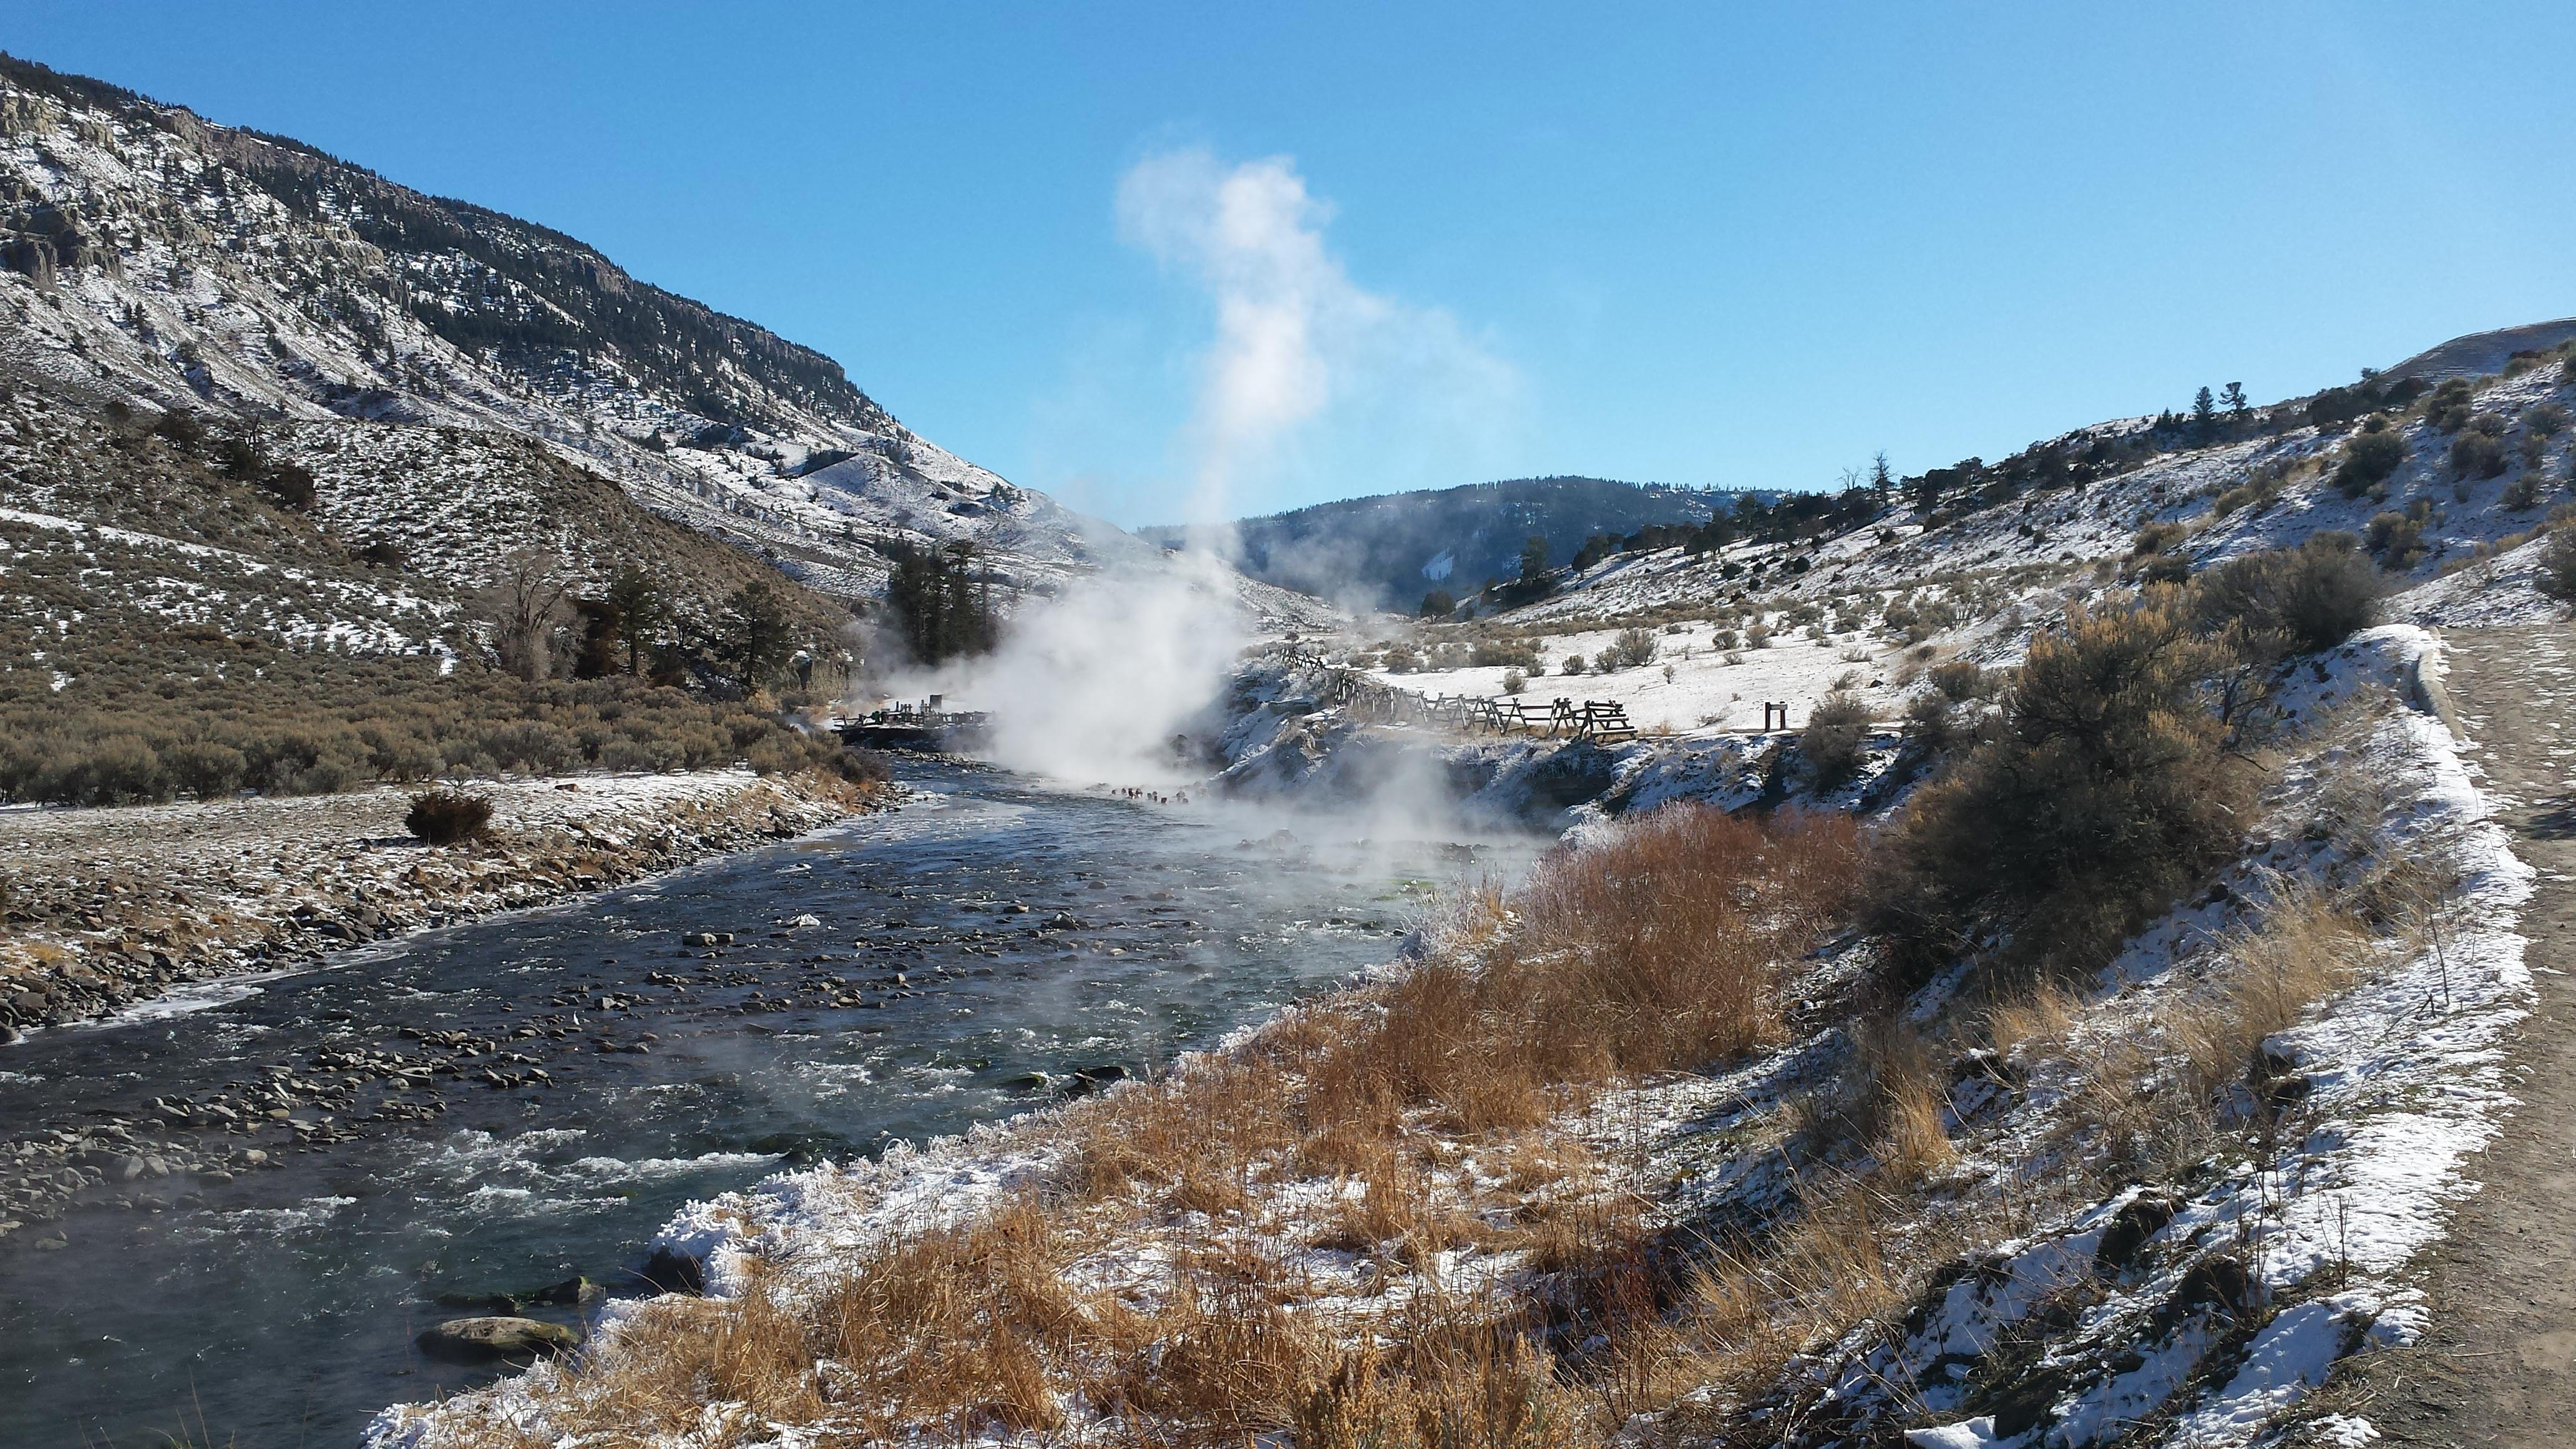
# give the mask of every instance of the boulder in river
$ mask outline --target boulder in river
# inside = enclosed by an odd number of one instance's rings
[[[575,1331],[557,1324],[513,1316],[484,1316],[450,1320],[424,1331],[415,1341],[424,1355],[453,1362],[478,1363],[501,1361],[526,1361],[567,1351],[579,1345]]]
[[[655,1289],[669,1293],[699,1294],[705,1291],[705,1265],[696,1257],[666,1246],[657,1246],[639,1275]]]
[[[605,1291],[601,1285],[585,1277],[578,1276],[524,1295],[526,1301],[571,1306],[592,1303],[604,1297]]]

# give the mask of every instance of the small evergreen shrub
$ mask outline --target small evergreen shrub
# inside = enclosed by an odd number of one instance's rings
[[[2441,383],[2425,400],[2425,419],[2435,431],[2446,434],[2455,432],[2467,424],[2472,414],[2475,389],[2467,379],[2454,378]]]
[[[2449,450],[2448,462],[2455,475],[2462,479],[2496,477],[2504,471],[2508,462],[2508,454],[2501,440],[2492,433],[2467,427],[2457,434]]]
[[[1630,628],[1621,631],[1601,656],[1600,666],[1604,671],[1643,666],[1654,661],[1660,644],[1653,634],[1641,628]]]
[[[2576,508],[2562,507],[2553,511],[2548,538],[2541,551],[2539,573],[2534,583],[2542,594],[2558,601],[2576,603]]]
[[[449,846],[482,837],[487,831],[494,808],[488,798],[453,789],[436,789],[414,796],[404,821],[408,833],[430,846]]]
[[[2391,476],[2405,459],[2408,450],[2395,429],[2357,433],[2346,445],[2334,475],[2335,487],[2347,498],[2356,497]]]
[[[2389,510],[2375,514],[2368,523],[2365,536],[2368,551],[2386,568],[2402,571],[2410,568],[2422,558],[2422,521],[2406,513]]]
[[[1817,789],[1833,789],[1855,777],[1863,763],[1873,714],[1859,693],[1838,688],[1817,701],[1800,736],[1799,752]]]
[[[2143,557],[2163,553],[2188,536],[2189,530],[2178,522],[2153,522],[2139,529],[2133,538],[2132,557]]]
[[[2212,566],[2196,578],[2185,599],[2191,615],[2203,629],[2214,634],[2234,627],[2241,647],[2269,660],[2331,647],[2371,621],[2384,582],[2351,533],[2324,530],[2294,548],[2243,555]]]
[[[1976,663],[1965,660],[1949,660],[1934,666],[1928,673],[1928,678],[1936,693],[1951,703],[1961,703],[1993,693],[1995,680]]]
[[[1911,809],[1889,828],[1869,863],[1867,926],[1888,941],[1887,969],[1902,983],[1915,982],[2000,935],[2009,941],[2004,956],[2024,969],[2065,973],[2096,968],[2131,930],[2170,904],[2233,845],[2250,790],[2225,753],[2226,732],[2202,699],[2203,685],[2228,665],[2227,651],[2201,635],[2171,590],[2158,590],[2128,612],[2071,610],[2063,629],[2039,634],[2008,692],[1994,734],[1918,792]]]

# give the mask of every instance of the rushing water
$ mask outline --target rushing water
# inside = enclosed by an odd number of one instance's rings
[[[1143,1069],[1389,955],[1420,902],[1468,874],[1517,871],[1530,841],[1369,843],[1309,824],[1039,790],[1006,774],[925,767],[912,775],[924,798],[902,810],[567,905],[429,933],[178,1014],[40,1034],[0,1053],[0,1123],[12,1132],[145,1113],[150,1098],[209,1093],[327,1051],[412,1046],[408,1033],[545,1031],[515,1042],[555,1083],[512,1090],[440,1078],[438,1118],[387,1123],[351,1140],[299,1152],[283,1127],[261,1134],[284,1165],[226,1183],[146,1182],[160,1204],[77,1208],[62,1224],[68,1244],[38,1249],[28,1231],[0,1241],[0,1445],[160,1444],[166,1435],[247,1448],[347,1444],[383,1404],[430,1398],[488,1375],[421,1360],[412,1336],[444,1316],[439,1295],[519,1293],[580,1274],[634,1292],[645,1242],[683,1201],[753,1182],[801,1154],[848,1155],[955,1130],[1028,1104],[1045,1081],[1112,1064]],[[736,934],[714,957],[679,940],[698,930]],[[633,1004],[596,1010],[601,992]]]

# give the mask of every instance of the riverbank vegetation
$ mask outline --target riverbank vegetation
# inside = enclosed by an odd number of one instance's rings
[[[1053,1433],[1074,1413],[1098,1431],[1136,1414],[1197,1443],[1302,1425],[1301,1442],[1338,1443],[1389,1413],[1457,1409],[1566,1436],[1654,1388],[1613,1357],[1561,1379],[1551,1351],[1650,1316],[1673,1285],[1614,1142],[1563,1131],[1611,1084],[1780,1043],[1790,1029],[1785,974],[1844,919],[1860,857],[1852,823],[1842,816],[1745,821],[1691,806],[1660,813],[1602,848],[1555,860],[1516,898],[1479,893],[1453,908],[1428,956],[1404,978],[1342,994],[1285,1016],[1238,1049],[1159,1082],[1075,1105],[1041,1127],[1063,1146],[1055,1169],[962,1222],[884,1242],[832,1265],[820,1293],[802,1287],[815,1263],[757,1267],[745,1292],[723,1303],[667,1300],[619,1348],[569,1371],[571,1421],[646,1437],[698,1425],[709,1401],[739,1405],[743,1421],[843,1423],[853,1442],[964,1434],[983,1422]],[[1342,1314],[1387,1316],[1388,1347],[1353,1348]],[[1557,1286],[1536,1298],[1509,1291],[1497,1269],[1525,1263]],[[1772,1267],[1830,1256],[1813,1242],[1761,1260]]]
[[[453,1408],[426,1445],[514,1445],[696,1434],[706,1444],[753,1444],[792,1424],[828,1443],[1004,1441],[1216,1445],[1281,1434],[1301,1448],[1781,1441],[1781,1424],[1923,1423],[1924,1392],[2031,1413],[2090,1380],[2001,1355],[1964,1382],[1917,1380],[1902,1361],[1837,1399],[1835,1374],[1905,1348],[1988,1256],[2131,1201],[2150,1234],[2193,1192],[2304,1136],[2305,1087],[2272,1042],[2354,981],[2440,942],[2461,887],[2446,847],[2408,850],[2384,833],[2403,813],[2364,756],[2413,747],[2384,686],[2357,684],[2332,708],[2280,662],[2338,640],[2366,616],[2376,577],[2342,539],[2233,566],[2200,588],[2157,586],[2074,610],[2013,669],[1943,671],[1948,720],[1910,807],[1872,835],[1842,813],[1732,817],[1699,805],[1666,806],[1548,859],[1517,892],[1471,891],[1430,924],[1403,972],[1311,1002],[1172,1074],[1022,1119],[974,1150],[1019,1164],[997,1188],[879,1217],[869,1187],[846,1188],[858,1229],[777,1234],[748,1221],[720,1270],[724,1297],[654,1299],[504,1412]],[[2192,1358],[2231,1351],[2302,1288],[2263,1289],[2262,1264],[2215,1231],[2161,1251],[2194,1272],[2168,1304],[2138,1285],[2135,1242],[2051,1290],[2147,1343],[2166,1333]],[[2163,941],[2136,934],[2217,881],[2221,923]],[[2137,988],[2103,991],[2098,969],[2128,942],[2147,942]]]
[[[809,696],[730,702],[626,677],[529,682],[498,671],[464,668],[443,675],[433,658],[346,655],[249,648],[236,661],[203,660],[187,674],[138,668],[59,691],[29,670],[0,675],[0,799],[71,805],[109,805],[223,797],[242,789],[281,794],[325,794],[375,783],[510,774],[551,775],[580,771],[704,769],[745,761],[764,773],[820,768],[859,781],[885,778],[880,762],[790,723],[790,711],[819,704]]]

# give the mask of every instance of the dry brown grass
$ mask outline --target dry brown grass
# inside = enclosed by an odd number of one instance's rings
[[[2304,882],[2275,877],[2271,884],[2271,903],[2256,927],[2233,934],[2226,948],[2236,967],[2214,993],[2177,1008],[2167,1023],[2182,1054],[2185,1074],[2199,1092],[2210,1094],[2246,1077],[2264,1040],[2296,1024],[2310,1007],[2347,984],[2369,959],[2369,934],[2343,902]]]
[[[2109,1037],[2076,1032],[2057,1048],[2083,1065],[2083,1084],[2064,1125],[2070,1133],[2097,1133],[2109,1154],[2098,1166],[2106,1174],[2168,1174],[2205,1156],[2233,1111],[2250,1100],[2257,1108],[2273,1069],[2261,1051],[2265,1040],[2298,1023],[2311,1007],[2351,983],[2377,949],[2360,903],[2378,878],[2376,874],[2340,893],[2281,876],[2268,881],[2268,902],[2256,922],[2229,934],[2206,984],[2165,1006],[2136,1030]],[[2038,1003],[2022,1010],[2034,1021],[2064,1012],[2062,1003]]]
[[[1069,1107],[1038,1128],[1066,1146],[1064,1169],[956,1226],[911,1234],[824,1274],[825,1288],[786,1292],[784,1268],[754,1270],[735,1299],[651,1305],[609,1351],[570,1369],[541,1439],[587,1433],[613,1445],[698,1426],[707,1402],[741,1403],[742,1430],[701,1435],[710,1446],[750,1441],[765,1422],[830,1425],[820,1444],[959,1437],[991,1429],[1119,1443],[1239,1445],[1247,1435],[1293,1429],[1300,1445],[1549,1446],[1601,1442],[1627,1419],[1711,1378],[1748,1383],[1857,1302],[1880,1303],[1867,1221],[1837,1195],[1776,1242],[1697,1260],[1673,1252],[1605,1164],[1560,1125],[1594,1090],[1636,1075],[1693,1067],[1781,1038],[1780,978],[1844,917],[1857,851],[1844,817],[1753,822],[1689,807],[1657,813],[1604,846],[1551,859],[1515,901],[1471,897],[1434,933],[1439,948],[1406,975],[1288,1013],[1237,1051]],[[1288,1258],[1301,1240],[1355,1253],[1408,1290],[1382,1298],[1309,1282]],[[1521,1254],[1518,1286],[1452,1291],[1431,1268],[1441,1253]],[[1283,1220],[1271,1199],[1281,1183],[1318,1179],[1339,1190],[1325,1211]]]
[[[2083,1003],[2064,984],[2043,978],[2030,984],[2026,989],[1989,1005],[1986,1011],[1986,1038],[1993,1051],[2009,1054],[2024,1042],[2060,1040],[2071,1030]]]

